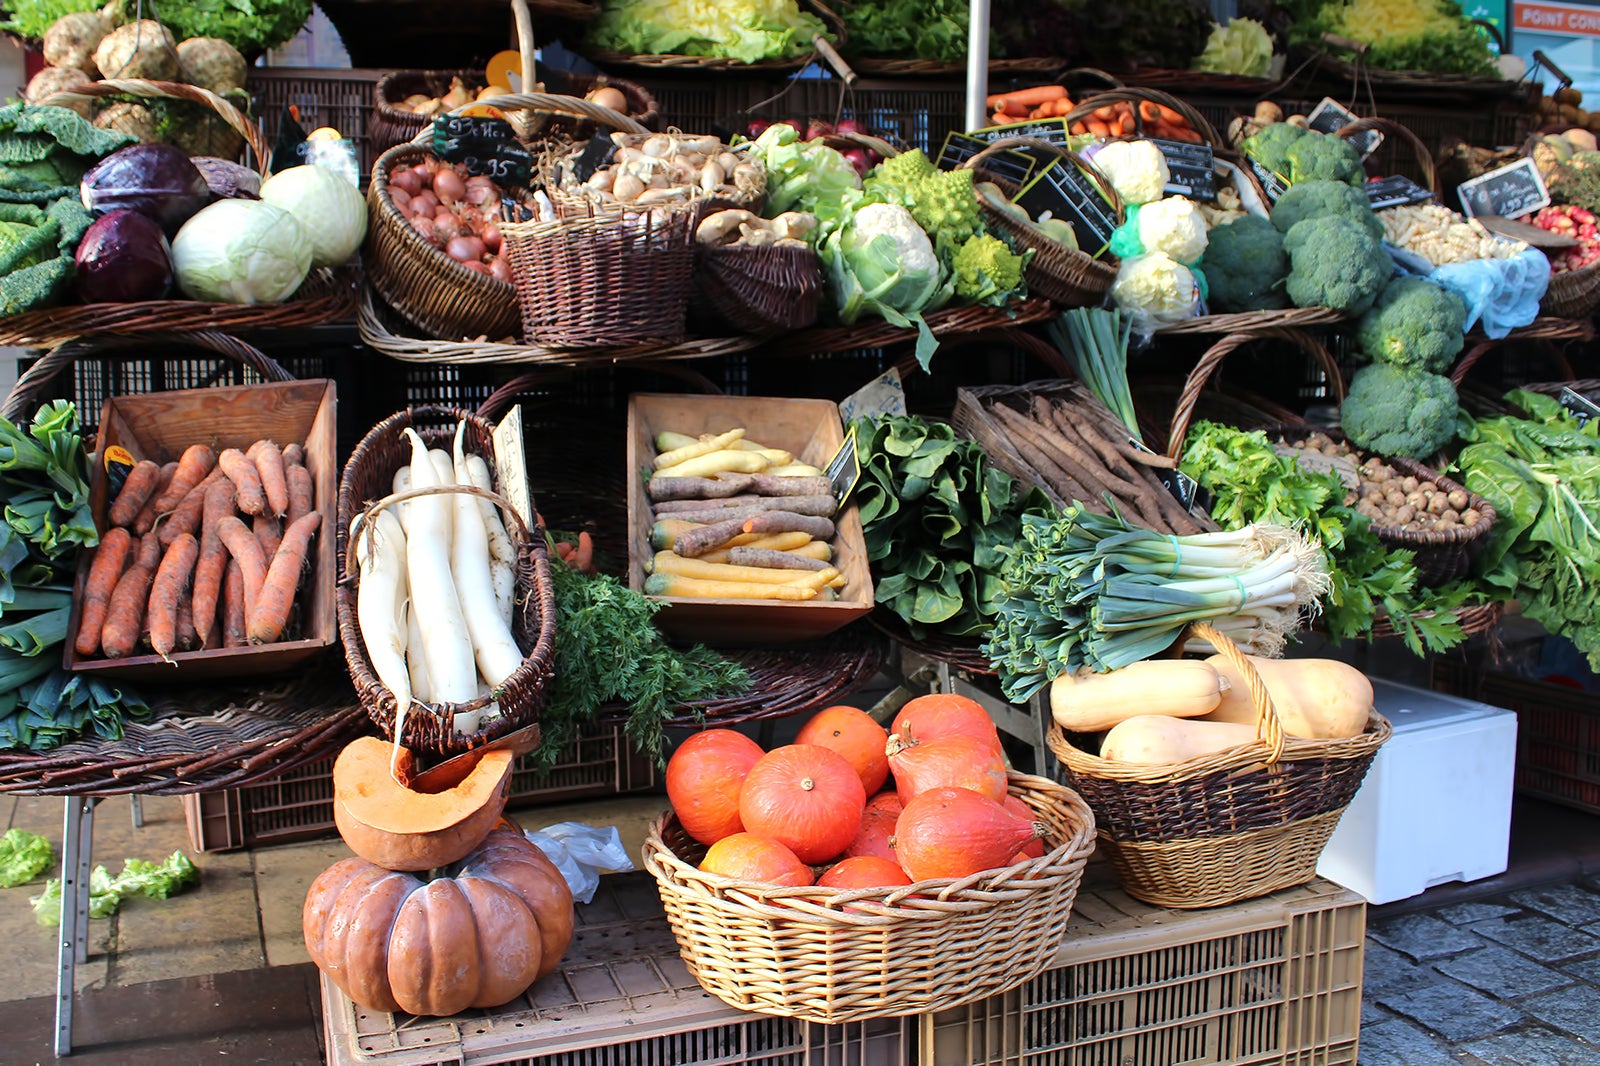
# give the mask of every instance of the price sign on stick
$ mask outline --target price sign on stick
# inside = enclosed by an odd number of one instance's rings
[[[1509,218],[1516,218],[1533,212],[1552,203],[1549,194],[1533,160],[1524,157],[1516,162],[1489,172],[1460,185],[1458,190],[1463,212],[1470,217],[1493,215]]]
[[[1217,192],[1214,153],[1210,145],[1154,139],[1153,143],[1159,148],[1168,166],[1170,179],[1163,190],[1170,194],[1185,196],[1193,200],[1205,202],[1215,201]]]
[[[1332,135],[1359,118],[1355,114],[1328,97],[1324,97],[1307,117],[1308,128],[1326,134]],[[1345,139],[1364,157],[1370,155],[1382,142],[1384,134],[1375,130],[1367,130],[1349,136]]]
[[[506,120],[484,116],[445,115],[434,118],[432,141],[434,153],[447,162],[463,164],[469,174],[488,176],[500,185],[527,185],[533,173],[533,154],[517,141],[514,130]]]

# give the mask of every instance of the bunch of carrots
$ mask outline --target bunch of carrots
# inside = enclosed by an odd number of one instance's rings
[[[1199,143],[1203,140],[1179,111],[1153,101],[1140,101],[1136,105],[1128,100],[1097,106],[1085,116],[1071,123],[1068,133],[1106,138],[1141,135],[1148,138]],[[1078,108],[1063,86],[1047,85],[990,95],[987,99],[992,121],[997,125],[1072,115]]]
[[[321,522],[302,445],[259,440],[244,451],[230,447],[218,453],[206,444],[191,445],[177,460],[162,465],[145,458],[134,465],[109,508],[110,525],[93,556],[85,586],[74,650],[82,657],[123,658],[146,646],[167,661],[174,652],[277,642],[287,629],[311,541]]]

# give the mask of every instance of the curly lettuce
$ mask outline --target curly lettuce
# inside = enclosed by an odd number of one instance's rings
[[[826,27],[819,17],[799,9],[796,0],[607,0],[589,32],[590,43],[604,49],[633,54],[679,54],[726,58],[748,63],[799,56],[811,52],[813,38],[826,32]]]

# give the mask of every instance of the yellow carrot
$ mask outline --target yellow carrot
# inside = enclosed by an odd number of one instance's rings
[[[693,578],[675,574],[655,573],[646,580],[644,590],[647,595],[692,598],[735,599],[769,599],[791,601],[802,601],[818,598],[817,589],[783,584],[767,584],[752,582],[728,582]]]
[[[653,469],[658,471],[673,467],[685,461],[732,447],[746,434],[744,428],[739,427],[718,435],[707,435],[691,443],[660,453],[653,462]]]

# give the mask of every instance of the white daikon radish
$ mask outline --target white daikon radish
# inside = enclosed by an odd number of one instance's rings
[[[507,625],[511,625],[515,591],[516,553],[496,505],[484,497],[475,497],[482,514],[487,535],[490,555],[490,570],[496,603]],[[494,491],[487,463],[481,456],[469,455],[466,461],[471,484],[485,491]]]
[[[395,495],[410,491],[413,486],[409,465],[403,465],[395,472],[392,482],[392,490]],[[410,501],[402,501],[392,506],[404,530],[407,526],[410,506]]]
[[[417,496],[412,502],[406,559],[411,608],[422,631],[424,656],[434,701],[444,703],[470,702],[476,696],[476,673],[473,651],[451,572],[449,547],[453,517],[451,494]],[[412,477],[415,488],[433,487],[442,483],[424,442],[412,428],[404,430],[413,445]]]
[[[452,547],[451,568],[480,673],[491,689],[498,689],[523,661],[523,656],[496,604],[490,570],[490,557],[486,528],[475,497],[466,493],[452,494],[454,513],[454,538]],[[453,465],[458,484],[471,484],[463,444],[466,422],[458,424],[454,440]]]
[[[429,450],[428,454],[438,479],[436,484],[445,485],[456,484],[452,460],[449,452],[443,449],[435,448]],[[448,555],[453,537],[453,504],[454,494],[433,497],[445,501],[446,511],[452,516],[446,527],[446,547]]]
[[[431,682],[428,676],[422,634],[417,612],[409,609],[409,601],[407,601],[405,614],[407,639],[406,654],[406,662],[410,678],[413,695],[418,702],[427,703],[434,701]]]
[[[369,531],[360,514],[352,521],[350,535],[359,569],[357,620],[362,639],[377,677],[392,693],[396,702],[394,733],[396,744],[391,770],[396,768],[405,719],[412,701],[410,678],[405,662],[406,634],[402,621],[406,578],[404,533],[397,518],[388,509],[377,512]]]

